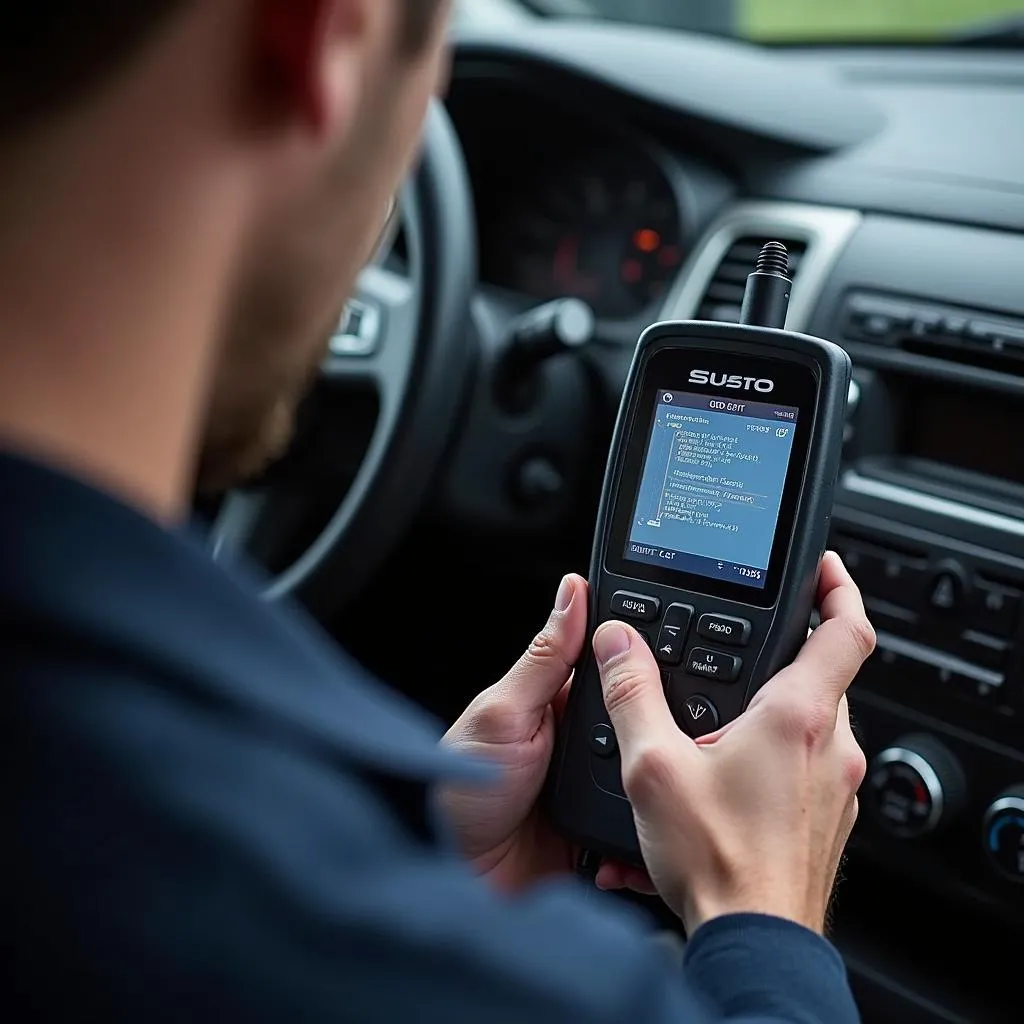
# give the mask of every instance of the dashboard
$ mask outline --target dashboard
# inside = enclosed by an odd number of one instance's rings
[[[867,1021],[996,1022],[1019,1019],[1016,971],[1024,930],[1024,454],[1024,122],[1024,64],[1015,52],[849,48],[766,51],[725,41],[618,26],[537,22],[493,32],[468,30],[458,42],[448,106],[465,150],[476,202],[480,281],[471,324],[479,351],[478,379],[446,476],[439,484],[436,511],[461,546],[475,546],[492,570],[519,586],[528,567],[586,567],[607,443],[639,331],[659,319],[735,320],[753,256],[768,238],[787,244],[794,280],[788,328],[829,338],[847,347],[856,370],[831,539],[862,587],[880,645],[851,692],[856,726],[870,763],[845,879],[837,894],[835,931]],[[530,381],[509,404],[510,341],[517,318],[542,304],[572,298],[591,307],[594,331],[584,347],[552,346],[514,369]]]
[[[574,113],[556,105],[525,102],[522,88],[499,81],[465,90],[456,85],[448,104],[461,129],[475,191],[480,238],[480,282],[540,302],[569,296],[585,301],[603,324],[637,326],[656,316],[697,240],[708,210],[715,206],[728,185],[724,178],[716,182],[700,164],[695,166],[623,124],[601,124],[592,113]],[[497,123],[510,130],[495,133],[488,127]]]
[[[651,309],[663,295],[682,263],[680,209],[671,185],[658,166],[598,147],[530,176],[530,168],[510,168],[517,181],[505,192],[508,206],[497,212],[482,255],[482,280],[543,300],[568,296],[587,301],[599,318],[629,319]]]

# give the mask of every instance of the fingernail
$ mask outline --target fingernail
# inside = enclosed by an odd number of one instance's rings
[[[562,579],[555,600],[555,610],[558,612],[563,612],[567,610],[572,601],[574,594],[574,587],[572,579],[568,575]]]
[[[617,623],[609,623],[602,626],[595,634],[593,642],[594,651],[599,664],[603,665],[627,652],[630,648],[631,642],[629,633],[625,627]]]

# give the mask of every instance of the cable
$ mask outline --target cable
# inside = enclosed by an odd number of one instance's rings
[[[596,892],[596,878],[601,862],[601,857],[589,849],[581,849],[576,862],[576,874],[586,885],[585,891],[589,894]]]

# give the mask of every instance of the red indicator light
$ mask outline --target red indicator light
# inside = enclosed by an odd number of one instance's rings
[[[648,254],[656,252],[661,247],[661,237],[658,232],[652,229],[641,229],[636,231],[633,237],[633,241],[636,248],[640,251]]]

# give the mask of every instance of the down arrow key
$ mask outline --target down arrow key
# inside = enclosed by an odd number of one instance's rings
[[[687,699],[679,716],[679,724],[686,733],[693,738],[708,735],[716,731],[719,726],[719,714],[714,704],[703,695],[697,694]]]

